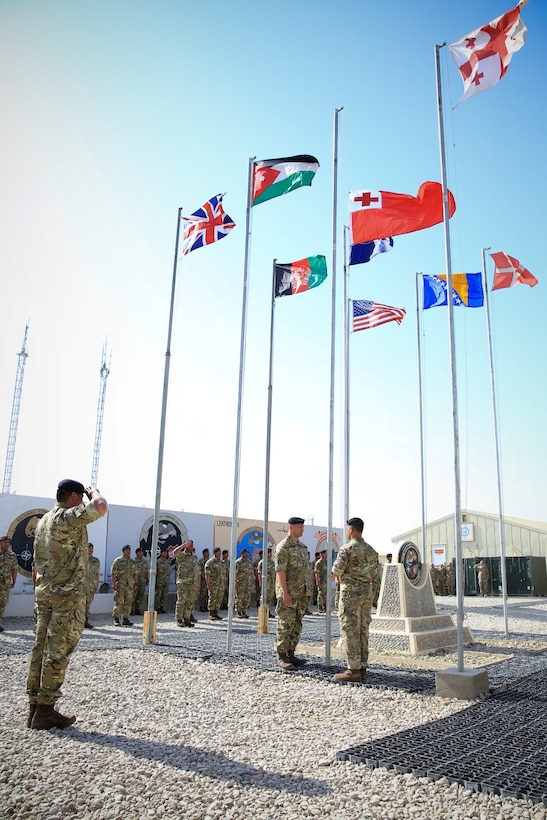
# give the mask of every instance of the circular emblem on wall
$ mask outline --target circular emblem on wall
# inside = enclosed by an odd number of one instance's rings
[[[48,510],[44,509],[33,509],[23,513],[13,521],[8,530],[8,535],[11,540],[11,549],[16,554],[18,561],[18,572],[27,577],[31,578],[34,552],[34,539],[37,525],[39,521]]]
[[[406,576],[410,581],[414,583],[418,582],[421,576],[421,563],[418,548],[411,542],[404,542],[400,548],[398,557],[399,563],[403,564]]]
[[[188,537],[187,527],[175,516],[168,513],[160,513],[156,551],[158,559],[163,549],[167,549],[171,560],[173,558],[172,553],[174,548],[184,543]],[[151,552],[152,536],[154,519],[152,515],[144,524],[141,530],[139,541],[139,545],[147,557]]]

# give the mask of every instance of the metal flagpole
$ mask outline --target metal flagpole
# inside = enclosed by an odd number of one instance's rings
[[[144,614],[143,629],[143,644],[155,644],[156,622],[154,606],[155,598],[155,585],[157,570],[157,552],[163,463],[168,392],[170,363],[171,357],[171,343],[174,309],[179,241],[182,207],[178,211],[170,306],[164,374],[161,417],[155,501],[151,547],[151,562],[149,576],[148,611]]]
[[[464,670],[463,638],[463,572],[460,525],[461,514],[460,465],[456,360],[452,279],[448,195],[444,132],[440,62],[440,50],[445,44],[435,45],[436,67],[436,83],[438,107],[438,121],[444,220],[445,252],[447,284],[448,319],[450,351],[452,395],[454,475],[454,524],[457,596],[457,614],[456,618],[458,671]]]
[[[350,341],[349,288],[349,267],[347,259],[347,239],[349,227],[344,225],[343,238],[343,268],[344,272],[343,287],[344,321],[344,481],[343,485],[344,497],[343,503],[344,517],[344,524],[349,518],[349,475],[350,467],[349,463],[350,441],[350,390],[349,383],[350,361]]]
[[[268,561],[267,553],[268,547],[269,505],[270,470],[271,442],[272,403],[273,395],[273,357],[274,335],[275,292],[276,274],[276,259],[273,259],[270,329],[269,366],[268,385],[267,420],[266,445],[265,492],[264,509],[263,544],[261,594],[261,607],[258,612],[258,633],[268,633],[268,625],[269,607],[267,603]]]
[[[420,310],[419,287],[419,281],[422,274],[416,272],[416,296],[417,318],[417,341],[418,363],[419,412],[420,442],[420,462],[421,484],[421,521],[422,543],[422,555],[425,564],[426,562],[426,524],[425,499],[425,463],[424,440],[423,409],[422,368],[421,343]]]
[[[482,266],[484,287],[489,356],[490,370],[491,390],[494,430],[496,461],[499,518],[501,574],[504,623],[505,636],[509,636],[508,622],[507,595],[506,562],[505,539],[503,513],[503,499],[501,483],[501,472],[499,438],[495,390],[493,355],[489,301],[485,254],[491,248],[482,248]]]
[[[227,652],[231,654],[232,646],[232,634],[235,579],[235,564],[237,549],[237,526],[239,495],[241,448],[242,409],[244,378],[246,337],[248,290],[251,226],[251,211],[254,157],[249,159],[248,172],[246,223],[243,284],[239,370],[235,457],[233,502],[230,557],[228,608]]]
[[[334,400],[335,378],[335,338],[336,316],[336,252],[337,218],[338,154],[338,116],[343,107],[334,110],[333,159],[333,198],[332,221],[332,285],[331,308],[331,339],[330,406],[329,453],[328,506],[327,545],[327,577],[325,655],[325,665],[330,667],[331,655],[331,625],[332,591],[330,582],[332,562],[332,527],[333,505],[333,471],[334,461],[333,457],[334,437]]]

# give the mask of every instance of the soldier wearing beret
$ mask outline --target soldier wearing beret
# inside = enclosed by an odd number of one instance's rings
[[[155,608],[159,614],[165,614],[165,610],[166,600],[170,585],[171,567],[171,562],[169,558],[167,549],[162,549],[156,567],[155,603]]]
[[[37,526],[34,545],[35,605],[36,622],[34,647],[31,652],[27,682],[27,693],[30,705],[27,725],[34,729],[66,728],[74,723],[77,718],[65,716],[55,710],[54,705],[59,697],[70,658],[78,643],[85,621],[86,592],[85,588],[88,551],[87,525],[104,516],[108,508],[107,502],[96,488],[86,488],[79,482],[66,478],[58,484],[56,506],[41,518]],[[86,504],[83,500],[84,494],[90,499]]]
[[[218,611],[221,605],[226,584],[226,580],[221,557],[221,551],[219,547],[216,547],[212,558],[209,558],[205,565],[205,576],[208,593],[208,602],[209,618],[212,620],[222,620],[222,617],[218,615]]]
[[[248,548],[242,548],[241,555],[235,562],[235,607],[238,617],[248,619],[247,609],[249,607],[251,595],[251,580],[254,579],[254,568],[252,563],[248,557]]]
[[[88,549],[88,561],[86,577],[86,601],[85,620],[84,627],[89,629],[94,627],[89,620],[91,604],[98,589],[100,574],[100,562],[98,558],[93,555],[94,549],[94,545],[89,542]]]
[[[0,622],[5,608],[8,602],[10,591],[14,586],[16,581],[18,561],[16,555],[10,550],[11,541],[8,535],[0,537]],[[0,632],[5,631],[0,623]]]
[[[117,557],[112,564],[111,569],[111,574],[114,592],[114,602],[113,615],[114,625],[119,626],[132,626],[133,622],[130,621],[129,616],[132,608],[137,580],[137,570],[135,562],[131,557],[131,545],[126,545],[122,547],[122,555]]]
[[[196,594],[196,569],[199,573],[199,562],[195,554],[192,540],[188,540],[173,550],[173,555],[176,560],[176,576],[177,594],[175,612],[178,627],[194,627],[192,619]]]
[[[285,671],[291,671],[307,662],[303,659],[295,657],[295,650],[301,634],[303,618],[308,605],[308,600],[311,593],[309,586],[308,554],[306,546],[299,540],[304,528],[304,519],[297,517],[291,517],[288,522],[289,535],[277,544],[275,554],[277,611],[277,628],[275,646],[278,656],[278,666]]]

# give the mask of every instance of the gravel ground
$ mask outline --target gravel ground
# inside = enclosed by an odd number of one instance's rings
[[[342,749],[442,719],[470,707],[467,702],[437,698],[427,684],[419,691],[370,685],[341,686],[331,683],[330,672],[304,675],[284,674],[264,667],[266,655],[271,662],[271,635],[256,639],[256,619],[237,625],[234,647],[241,645],[246,655],[241,664],[233,657],[198,657],[189,644],[206,646],[225,645],[227,624],[200,621],[194,630],[175,629],[172,616],[161,616],[157,646],[140,647],[141,629],[115,629],[107,618],[95,618],[98,629],[86,631],[68,669],[60,710],[79,716],[75,726],[65,731],[36,732],[25,728],[27,706],[24,692],[28,649],[32,638],[31,625],[23,619],[6,619],[0,641],[0,707],[5,717],[0,729],[0,816],[33,820],[149,820],[166,817],[211,820],[223,818],[333,818],[337,820],[389,818],[507,820],[546,820],[547,810],[544,804],[469,791],[459,785],[336,760],[336,754]],[[480,643],[507,654],[505,680],[521,678],[547,662],[547,603],[541,599],[510,599],[510,637],[504,637],[501,601],[494,599],[466,599],[467,623]],[[314,640],[324,624],[322,617],[306,619],[305,639]],[[249,649],[261,640],[268,644],[268,653],[255,653],[254,666]],[[438,599],[439,611],[454,611],[454,598]],[[371,664],[371,681],[382,670]]]

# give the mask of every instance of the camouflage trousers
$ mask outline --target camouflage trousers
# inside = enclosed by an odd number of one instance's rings
[[[91,605],[95,596],[96,585],[91,586],[86,590],[86,594],[85,599],[86,600],[85,607],[85,620],[87,621],[89,620],[90,608]]]
[[[0,619],[2,618],[4,611],[9,599],[10,590],[9,583],[6,585],[0,583]]]
[[[280,655],[286,655],[287,653],[294,652],[298,643],[302,630],[303,617],[308,605],[308,599],[306,595],[302,595],[297,598],[293,598],[293,603],[290,605],[284,604],[282,597],[278,600],[276,608],[277,618],[277,626],[275,644],[275,650]]]
[[[119,618],[128,619],[131,612],[133,602],[134,590],[132,585],[122,585],[118,583],[117,589],[114,593],[114,599],[113,618]]]
[[[244,612],[249,608],[251,596],[251,588],[249,583],[244,583],[240,582],[236,587],[235,594],[235,609],[237,613]]]
[[[197,590],[194,583],[177,583],[177,593],[175,613],[177,621],[184,620],[189,620],[194,611]]]
[[[30,703],[53,704],[61,695],[61,691],[70,657],[77,645],[84,626],[85,616],[85,596],[72,596],[54,607],[41,604],[35,606],[36,621],[35,630],[35,642],[30,656],[26,691]]]
[[[169,588],[169,579],[164,581],[156,581],[155,592],[155,603],[154,605],[156,610],[165,608],[166,598]]]
[[[145,592],[146,583],[144,579],[142,580],[138,580],[134,591],[133,597],[132,610],[132,614],[137,612],[141,610],[142,599],[143,599]]]
[[[275,581],[270,582],[267,583],[266,594],[266,606],[269,607],[273,605],[275,597]],[[262,605],[262,589],[260,589],[258,601],[258,605]]]
[[[224,593],[224,586],[213,587],[208,591],[208,611],[218,611],[221,607],[223,599]]]
[[[372,588],[369,595],[358,597],[350,597],[347,591],[341,591],[338,613],[341,635],[345,645],[348,668],[354,670],[367,667],[369,650],[369,627],[371,620]]]
[[[318,587],[317,598],[317,604],[319,611],[326,611],[327,600],[326,599],[327,593],[326,584]]]

